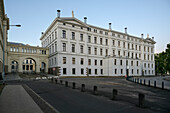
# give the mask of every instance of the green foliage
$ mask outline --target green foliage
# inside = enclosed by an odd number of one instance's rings
[[[165,52],[164,51],[160,53],[155,55],[155,68],[157,73],[166,74],[168,73],[166,72],[170,72],[170,44],[167,44],[167,48]]]

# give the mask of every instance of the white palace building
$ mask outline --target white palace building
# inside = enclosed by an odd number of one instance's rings
[[[74,17],[74,13],[72,11],[72,17],[60,17],[60,10],[57,10],[57,16],[50,26],[49,26],[45,32],[42,32],[42,35],[40,39],[43,47],[49,47],[49,73],[57,75],[66,76],[127,76],[125,75],[132,76],[151,75],[155,75],[154,49],[154,43],[155,45],[154,37],[150,38],[148,34],[146,38],[144,38],[142,33],[140,37],[133,36],[127,33],[127,27],[124,33],[116,31],[111,29],[111,23],[109,23],[109,28],[107,29],[102,28],[95,26],[87,24],[87,19],[88,18],[84,17],[84,22],[83,22]]]

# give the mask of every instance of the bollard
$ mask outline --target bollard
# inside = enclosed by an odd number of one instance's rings
[[[55,80],[56,85],[58,80],[56,79],[55,79]]]
[[[154,88],[156,88],[156,81],[154,81]]]
[[[81,91],[81,92],[85,92],[85,84],[82,84]]]
[[[65,87],[68,87],[68,81],[65,81]]]
[[[62,84],[62,82],[64,81],[60,80],[60,84]]]
[[[71,84],[73,85],[72,89],[75,89],[76,83],[74,82]]]
[[[140,79],[140,84],[142,84],[142,79]]]
[[[150,87],[150,79],[148,82],[148,86]]]
[[[113,93],[112,100],[115,100],[118,93],[117,89],[113,89]]]
[[[162,82],[162,89],[164,89],[164,82]]]
[[[97,86],[94,86],[93,89],[93,94],[96,95],[97,95]]]
[[[139,93],[138,98],[139,104],[138,102],[139,106],[138,104],[139,107],[144,107],[145,101],[145,95],[141,93]]]
[[[145,78],[144,80],[144,86],[145,84]]]

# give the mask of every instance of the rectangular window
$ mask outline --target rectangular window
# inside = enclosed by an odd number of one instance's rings
[[[102,48],[100,50],[100,55],[102,56],[103,55]]]
[[[80,34],[80,41],[83,41],[83,34]]]
[[[100,43],[102,46],[102,38],[100,38]]]
[[[66,64],[66,57],[63,57],[63,64]]]
[[[121,74],[123,74],[123,69],[121,69]]]
[[[67,74],[67,68],[63,68],[63,74]]]
[[[139,69],[137,69],[137,74],[139,74]]]
[[[91,54],[91,47],[88,47],[88,54]]]
[[[94,37],[94,43],[97,44],[97,37]]]
[[[83,53],[83,45],[80,45],[80,53]]]
[[[103,75],[103,69],[101,69],[101,75]]]
[[[74,68],[72,68],[72,74],[76,75],[74,74],[76,74],[76,69]]]
[[[95,69],[95,73],[97,76],[97,69]]]
[[[97,60],[93,60],[95,61],[94,64],[97,65]]]
[[[83,65],[84,63],[84,59],[82,57],[80,60],[80,64]]]
[[[133,68],[132,70],[132,75],[133,73]]]
[[[72,64],[75,64],[75,58],[72,58]]]
[[[114,65],[116,65],[116,59],[114,59]]]
[[[120,48],[120,41],[118,41],[118,45]]]
[[[88,73],[91,74],[91,69],[88,69]]]
[[[123,47],[124,49],[126,45],[124,41],[123,43]]]
[[[66,43],[63,43],[63,51],[66,51]]]
[[[117,69],[115,69],[115,74],[117,74]]]
[[[106,49],[106,56],[108,56],[108,49]]]
[[[136,66],[138,66],[138,60],[136,63]]]
[[[115,40],[112,41],[113,47],[115,44]]]
[[[120,51],[118,51],[118,55],[120,56]]]
[[[88,36],[88,43],[91,43],[91,36]]]
[[[131,66],[133,66],[133,61],[131,61]]]
[[[72,40],[75,40],[75,32],[72,32]]]
[[[84,69],[82,67],[81,69],[81,73],[83,76],[84,72]]]
[[[108,39],[105,40],[106,45],[108,45]]]
[[[100,60],[100,66],[104,65],[103,64],[103,60]]]
[[[74,54],[75,50],[75,44],[72,44],[72,51]]]
[[[62,30],[62,33],[63,37],[61,38],[66,38],[66,31],[64,30]]]
[[[88,65],[91,65],[91,59],[88,59]]]
[[[113,50],[113,57],[115,54],[115,50]]]
[[[120,60],[120,64],[122,67],[122,60]]]
[[[97,54],[97,48],[94,48],[94,52],[96,56]]]

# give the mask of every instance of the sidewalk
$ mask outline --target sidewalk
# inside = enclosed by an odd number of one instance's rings
[[[43,112],[39,107],[28,94],[25,90],[21,85],[6,85],[3,90],[1,95],[0,96],[0,113],[43,113]]]

